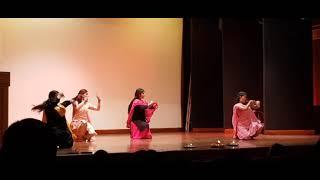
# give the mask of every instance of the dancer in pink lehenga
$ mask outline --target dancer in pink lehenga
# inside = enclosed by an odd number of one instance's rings
[[[238,103],[233,106],[233,114],[232,118],[233,132],[233,138],[244,139],[252,139],[260,134],[264,126],[264,125],[256,116],[253,111],[253,109],[259,109],[260,107],[260,101],[248,100],[247,97],[247,93],[245,92],[239,92],[237,98]]]
[[[149,104],[144,98],[145,97],[143,89],[140,88],[136,90],[134,99],[130,102],[128,109],[127,129],[128,128],[130,128],[130,134],[132,139],[151,139],[152,137],[151,131],[149,126],[150,120],[154,112],[158,107],[158,105],[156,102],[152,102],[152,100]]]

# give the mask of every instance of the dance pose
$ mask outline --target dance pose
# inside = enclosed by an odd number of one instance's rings
[[[99,96],[96,96],[98,102],[97,106],[95,106],[89,103],[88,100],[89,95],[87,90],[85,89],[81,89],[75,98],[73,98],[74,102],[73,103],[73,114],[72,121],[70,125],[72,131],[75,135],[77,141],[94,141],[97,134],[92,124],[92,121],[89,115],[89,110],[92,110],[99,111],[100,109],[101,100]]]
[[[132,139],[151,139],[152,137],[151,131],[149,126],[150,120],[154,112],[158,107],[158,105],[156,102],[152,102],[152,100],[149,104],[144,98],[145,97],[144,92],[146,92],[142,89],[140,88],[136,90],[134,98],[133,98],[128,107],[128,111],[127,128],[130,128],[130,134]]]
[[[54,90],[49,93],[49,95],[48,99],[41,104],[38,105],[33,107],[32,110],[38,110],[38,113],[39,112],[43,111],[43,115],[42,120],[46,125],[49,129],[50,133],[53,134],[56,144],[59,148],[69,148],[73,146],[73,140],[72,135],[68,127],[65,115],[66,111],[66,107],[70,105],[73,102],[69,100],[63,101],[65,102],[60,103],[60,98],[64,97],[63,93],[59,93],[58,91]]]
[[[253,109],[259,109],[260,107],[260,101],[250,100],[248,101],[246,92],[239,92],[237,98],[238,103],[236,103],[233,107],[232,126],[233,124],[233,138],[244,139],[252,139],[260,134],[264,126],[264,125],[256,116],[253,111]]]

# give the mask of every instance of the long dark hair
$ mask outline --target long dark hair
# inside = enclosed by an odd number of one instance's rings
[[[53,90],[49,92],[48,99],[41,104],[37,105],[32,108],[33,111],[36,110],[39,112],[40,112],[46,109],[51,106],[55,106],[59,103],[60,99],[58,98],[59,92],[55,90]],[[64,96],[63,93],[61,93],[59,94],[63,97]]]
[[[139,99],[140,95],[145,92],[144,89],[140,88],[136,89],[134,97],[131,101],[128,107],[128,113],[129,113],[133,102],[135,99]]]
[[[83,102],[82,101],[82,99],[79,99],[79,95],[82,95],[88,92],[86,89],[82,89],[78,92],[77,96],[74,97],[73,100],[78,102],[79,103]]]
[[[236,99],[236,103],[239,103],[241,97],[243,96],[247,96],[247,93],[243,91],[241,91],[237,93]]]

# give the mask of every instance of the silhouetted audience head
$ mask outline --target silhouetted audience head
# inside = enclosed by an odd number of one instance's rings
[[[30,118],[28,118],[16,122],[9,126],[9,127],[5,132],[3,138],[3,144],[1,150],[2,159],[8,162],[30,163],[39,162],[45,162],[47,163],[54,162],[56,158],[56,154],[57,150],[54,139],[50,134],[45,124],[39,120]]]
[[[281,156],[286,154],[285,147],[283,145],[276,143],[272,145],[269,151],[269,156]]]
[[[103,150],[99,150],[95,152],[93,156],[94,156],[94,161],[99,162],[106,162],[110,160],[109,154],[105,151]]]
[[[134,157],[135,155],[135,160],[138,162],[152,162],[154,163],[160,160],[160,158],[159,153],[158,153],[154,150],[140,150],[136,152],[135,151]]]

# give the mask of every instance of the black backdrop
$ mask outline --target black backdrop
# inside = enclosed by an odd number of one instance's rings
[[[192,128],[231,128],[231,118],[235,95],[239,90],[248,91],[250,98],[262,100],[265,117],[266,129],[314,129],[314,122],[312,118],[312,51],[311,22],[307,19],[262,19],[252,18],[247,19],[225,18],[184,18],[182,78],[182,125],[184,125],[187,110],[188,88],[191,76],[191,94],[192,98],[191,119]]]

